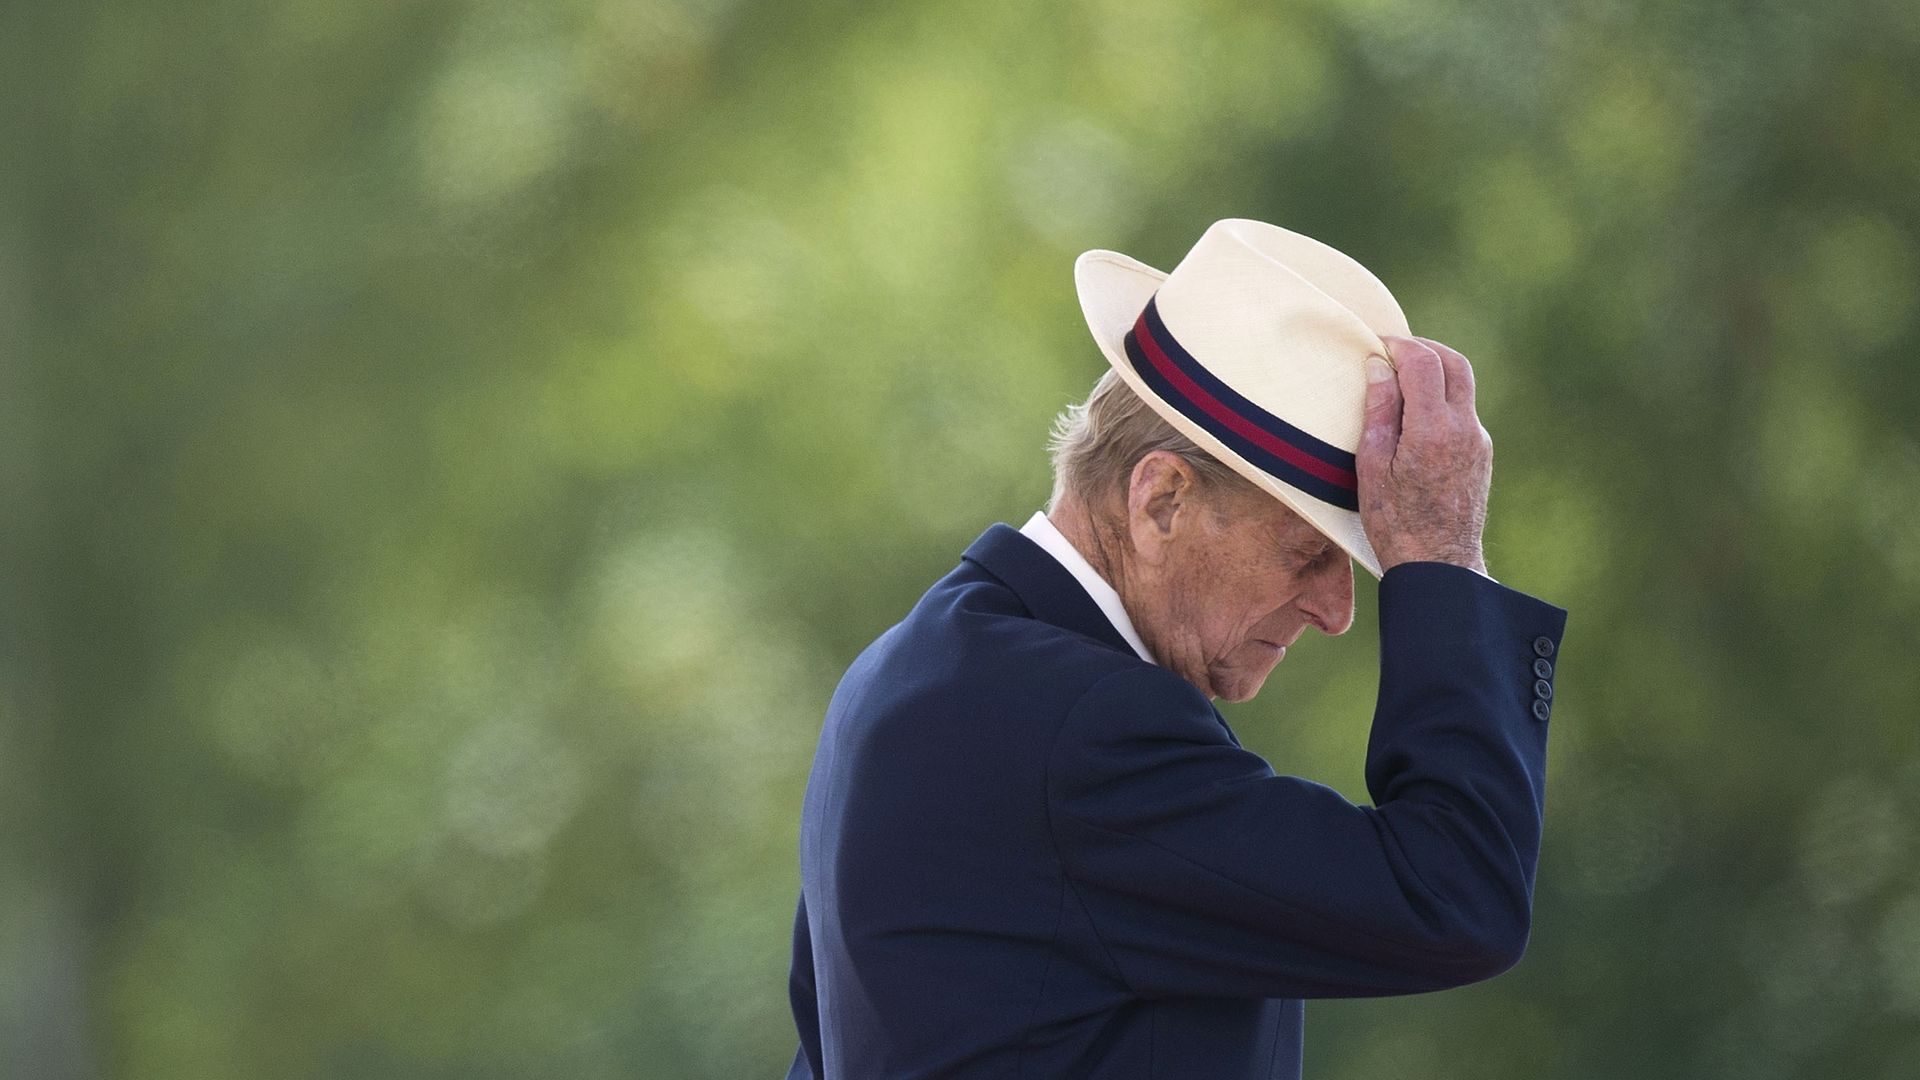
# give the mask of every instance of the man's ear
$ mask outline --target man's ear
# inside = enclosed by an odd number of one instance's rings
[[[1176,533],[1190,522],[1197,507],[1196,482],[1191,466],[1177,455],[1167,451],[1157,450],[1143,456],[1135,465],[1129,479],[1127,522],[1135,550],[1144,561],[1154,565],[1163,561]]]

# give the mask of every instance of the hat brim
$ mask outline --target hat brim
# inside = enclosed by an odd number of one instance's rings
[[[1075,262],[1075,285],[1082,310],[1097,345],[1121,379],[1161,417],[1197,445],[1299,514],[1369,571],[1378,580],[1382,575],[1378,559],[1366,535],[1358,512],[1330,505],[1285,483],[1252,464],[1188,418],[1145,384],[1126,357],[1124,341],[1146,304],[1168,275],[1122,253],[1097,248],[1081,254]]]

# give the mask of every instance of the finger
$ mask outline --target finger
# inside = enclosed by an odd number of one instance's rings
[[[1444,422],[1447,409],[1444,371],[1439,355],[1425,344],[1416,339],[1396,336],[1387,336],[1382,339],[1389,345],[1393,362],[1398,374],[1399,390],[1404,399],[1403,412],[1403,430],[1408,427],[1433,428]]]
[[[1401,431],[1402,397],[1393,369],[1380,357],[1370,356],[1365,360],[1367,379],[1363,428],[1356,455],[1356,472],[1361,475],[1371,475],[1375,469],[1391,461]]]
[[[1466,357],[1455,349],[1429,338],[1416,337],[1415,340],[1422,342],[1438,354],[1441,360],[1446,382],[1446,395],[1448,402],[1458,408],[1473,409],[1475,404],[1475,386],[1473,370]]]

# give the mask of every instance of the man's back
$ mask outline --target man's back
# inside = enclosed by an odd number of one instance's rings
[[[1383,698],[1366,776],[1383,809],[1355,806],[1321,784],[1277,774],[1239,744],[1209,700],[1184,680],[1139,658],[1066,569],[1010,526],[996,523],[969,547],[962,562],[855,660],[831,700],[803,806],[791,995],[801,1042],[788,1077],[839,1080],[921,1077],[1298,1077],[1304,997],[1404,993],[1463,984],[1505,970],[1524,947],[1543,793],[1545,725],[1527,713],[1534,641],[1557,642],[1565,613],[1458,567],[1414,563],[1382,581]],[[1439,618],[1452,646],[1431,650],[1410,624]],[[1396,788],[1406,793],[1393,813],[1383,808]]]

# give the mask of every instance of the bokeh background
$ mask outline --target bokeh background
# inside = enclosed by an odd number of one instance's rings
[[[1317,1080],[1920,1077],[1920,376],[1914,363],[1920,270],[1920,8],[1905,0],[1528,3],[1521,0],[1078,0],[1066,3],[669,0],[64,1],[0,6],[0,1068],[6,1079],[779,1077],[796,1046],[786,995],[801,796],[825,703],[840,672],[995,520],[1017,525],[1046,499],[1045,429],[1104,369],[1073,299],[1072,257],[1109,246],[1169,269],[1212,219],[1252,215],[1321,237],[1368,263],[1396,292],[1415,327],[1472,357],[1497,455],[1487,550],[1497,578],[1571,609],[1551,745],[1547,824],[1529,953],[1498,979],[1444,994],[1308,1003],[1307,1074]],[[1258,700],[1226,710],[1246,745],[1357,800],[1378,656],[1372,580],[1363,574],[1354,631],[1295,649]]]

